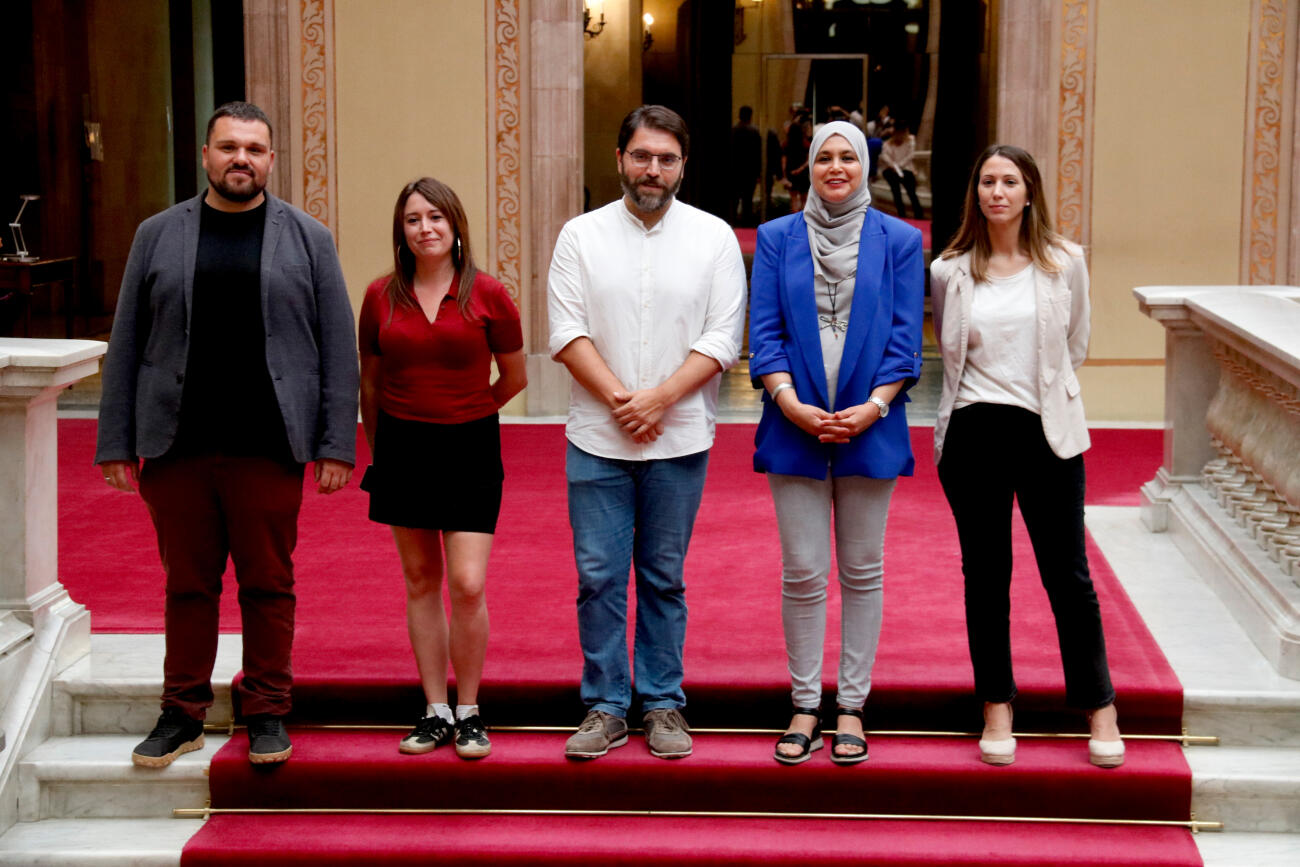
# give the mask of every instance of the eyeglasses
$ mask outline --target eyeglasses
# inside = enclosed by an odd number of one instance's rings
[[[635,150],[625,154],[637,168],[647,168],[656,159],[661,169],[670,171],[678,167],[684,161],[681,156],[669,153],[658,154],[640,150]]]

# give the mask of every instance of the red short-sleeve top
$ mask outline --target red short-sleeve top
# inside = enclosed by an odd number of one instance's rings
[[[498,408],[490,392],[490,364],[492,355],[515,352],[524,346],[519,311],[502,284],[481,271],[475,279],[465,316],[460,313],[455,282],[442,302],[434,321],[430,323],[421,309],[399,306],[391,312],[385,289],[390,278],[379,278],[368,287],[359,318],[359,348],[363,360],[377,356],[382,359],[378,405],[386,414],[403,419],[439,423],[459,423],[479,419],[495,413]]]

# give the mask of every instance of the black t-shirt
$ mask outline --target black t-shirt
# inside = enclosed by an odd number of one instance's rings
[[[260,286],[261,253],[267,205],[232,214],[202,204],[190,319],[190,338],[177,439],[169,454],[214,454],[267,457],[293,463],[280,409],[266,362],[265,333]]]

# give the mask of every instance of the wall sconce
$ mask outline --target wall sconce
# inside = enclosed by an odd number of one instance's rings
[[[746,10],[752,8],[758,10],[761,18],[761,6],[762,0],[737,0],[734,10],[734,25],[733,29],[734,45],[738,46],[744,42],[747,37],[744,20]]]
[[[34,194],[23,194],[19,197],[22,203],[16,216],[9,224],[15,247],[14,253],[3,256],[4,260],[22,262],[35,262],[40,258],[30,254],[27,248],[21,225],[21,218],[27,206],[30,202],[38,200],[41,196]]]
[[[651,30],[654,20],[653,14],[645,13],[643,16],[643,41],[642,46],[643,52],[648,51],[653,44],[653,36]]]
[[[598,20],[593,28],[591,21],[592,17],[591,4],[584,0],[583,9],[583,33],[585,38],[589,39],[593,39],[601,34],[605,27],[605,19],[603,11],[603,1],[599,7],[599,13]]]

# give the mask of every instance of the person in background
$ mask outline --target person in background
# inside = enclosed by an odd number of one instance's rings
[[[806,112],[801,112],[789,127],[783,151],[783,158],[785,182],[789,191],[791,212],[795,213],[802,210],[807,193],[810,187],[809,174],[808,149],[812,139],[812,125],[811,116]]]
[[[729,204],[729,220],[734,226],[748,227],[755,226],[754,191],[762,171],[762,137],[759,131],[752,123],[753,109],[747,105],[740,107],[738,123],[731,128],[730,149],[730,161],[732,188],[732,198]]]
[[[782,612],[794,709],[790,726],[775,746],[775,761],[797,765],[821,747],[821,676],[833,528],[841,589],[842,631],[833,761],[848,765],[868,758],[862,720],[881,626],[883,603],[883,543],[888,507],[898,475],[911,475],[914,465],[904,407],[906,391],[920,376],[924,281],[921,232],[872,208],[866,175],[867,143],[859,128],[842,120],[825,125],[810,144],[811,190],[803,211],[763,224],[758,231],[750,307],[750,374],[764,389],[762,417],[756,434],[755,471],[768,473],[782,547]]]
[[[422,754],[453,740],[456,753],[467,760],[487,756],[491,749],[477,702],[489,631],[485,591],[487,567],[502,497],[503,475],[498,410],[527,385],[519,311],[501,283],[476,268],[462,203],[448,186],[427,176],[402,187],[393,214],[394,271],[369,285],[360,313],[361,415],[374,460],[361,485],[370,495],[369,519],[391,526],[405,580],[408,631],[426,701],[425,711],[399,745],[401,753]],[[456,675],[457,704],[453,712],[448,695],[447,672],[449,661]],[[445,581],[451,606],[450,619],[442,606]],[[494,359],[499,375],[490,378]]]
[[[1038,168],[1029,153],[1012,145],[992,145],[980,155],[968,184],[961,227],[953,241],[931,265],[933,320],[944,364],[943,389],[935,427],[935,452],[939,477],[954,517],[961,547],[968,639],[977,696],[983,700],[984,727],[979,746],[981,760],[998,766],[1013,763],[1012,705],[1017,693],[1012,667],[1009,629],[1012,562],[1011,521],[1013,500],[1018,502],[1056,622],[1068,704],[1086,711],[1090,722],[1089,757],[1094,766],[1117,767],[1124,760],[1097,596],[1089,573],[1084,530],[1084,452],[1091,445],[1076,370],[1086,358],[1090,330],[1088,276],[1082,249],[1053,232]]]
[[[891,136],[883,143],[879,156],[879,171],[890,187],[897,215],[906,218],[906,209],[900,189],[900,183],[906,190],[911,203],[914,219],[924,220],[924,211],[917,195],[917,182],[914,171],[913,158],[915,150],[915,138],[910,132],[907,122],[900,120],[895,125]]]

